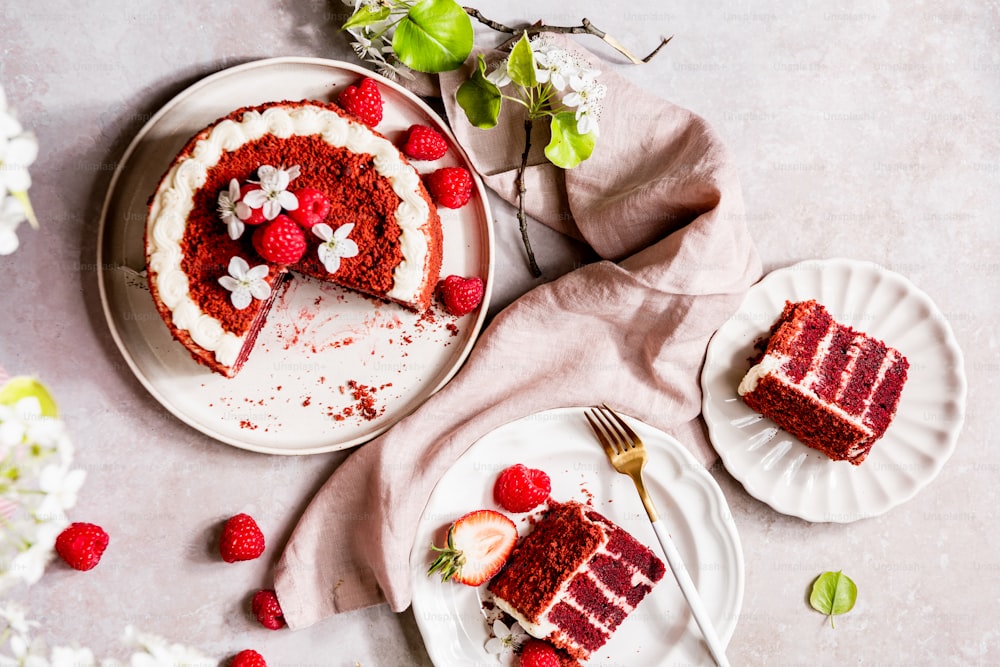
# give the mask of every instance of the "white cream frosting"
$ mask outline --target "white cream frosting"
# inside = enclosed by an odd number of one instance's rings
[[[420,229],[429,215],[429,205],[421,194],[419,174],[402,158],[395,145],[362,125],[321,106],[309,105],[286,106],[276,105],[261,112],[248,110],[239,121],[228,119],[217,123],[196,143],[189,155],[175,162],[164,177],[152,200],[147,221],[147,262],[155,277],[154,282],[161,300],[171,312],[174,325],[189,334],[196,344],[213,353],[219,363],[230,367],[236,362],[245,338],[224,330],[220,322],[201,311],[191,297],[187,276],[180,267],[183,256],[181,243],[196,191],[205,183],[208,171],[218,163],[225,151],[232,151],[267,134],[281,137],[318,135],[330,145],[373,155],[375,171],[387,179],[400,200],[395,219],[401,230],[399,239],[403,259],[394,271],[394,286],[386,296],[404,302],[413,302],[422,290],[426,259],[429,251],[427,239]]]

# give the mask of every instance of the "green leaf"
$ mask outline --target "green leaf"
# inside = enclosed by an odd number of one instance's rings
[[[565,169],[570,169],[577,166],[592,155],[596,141],[596,136],[593,132],[582,134],[578,131],[574,112],[561,112],[553,115],[550,126],[551,139],[545,150],[546,157],[555,165]]]
[[[538,85],[536,66],[530,43],[525,32],[512,49],[508,62],[508,73],[515,84],[528,88]]]
[[[362,4],[352,16],[343,24],[342,29],[345,30],[372,25],[385,20],[390,16],[391,9],[387,4],[378,6],[376,10],[366,4]]]
[[[27,191],[19,191],[10,193],[23,207],[26,217],[32,227],[38,229],[39,225],[29,198]]]
[[[456,92],[456,99],[472,125],[481,129],[489,129],[496,126],[502,103],[502,95],[498,87],[488,80],[485,75],[485,59],[479,55],[476,68],[472,76],[459,87]]]
[[[36,398],[41,408],[42,415],[48,417],[57,417],[57,410],[55,401],[41,382],[34,378],[26,376],[17,376],[9,379],[0,389],[0,404],[7,405],[13,405],[25,398]]]
[[[474,33],[471,20],[463,8],[454,0],[421,0],[411,8],[405,17],[398,23],[393,36],[392,45],[397,56],[402,63],[417,71],[433,73],[456,69],[465,62],[473,46]]]
[[[837,572],[825,572],[818,577],[813,584],[810,600],[810,605],[816,610],[829,616],[832,628],[834,627],[833,616],[849,612],[854,606],[857,595],[857,588],[854,582],[848,577],[837,570]]]

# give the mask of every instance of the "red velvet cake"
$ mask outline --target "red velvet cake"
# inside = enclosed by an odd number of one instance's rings
[[[908,372],[909,362],[899,351],[874,338],[835,321],[825,307],[814,300],[795,303],[787,302],[781,315],[773,326],[762,358],[752,366],[739,385],[738,391],[745,403],[809,446],[822,452],[834,460],[845,460],[857,465],[866,458],[875,441],[882,437],[894,416]]]
[[[197,361],[228,377],[235,376],[248,356],[282,280],[292,271],[421,311],[429,307],[439,275],[442,256],[441,220],[416,170],[394,144],[335,105],[316,101],[286,101],[240,109],[218,120],[194,136],[174,159],[150,200],[145,235],[148,280],[157,309],[171,331]]]
[[[619,626],[664,575],[665,565],[651,550],[634,539],[629,533],[589,507],[578,502],[553,505],[549,511],[515,548],[503,569],[488,585],[498,607],[513,617],[531,635],[549,642],[578,660],[584,660],[606,643]]]

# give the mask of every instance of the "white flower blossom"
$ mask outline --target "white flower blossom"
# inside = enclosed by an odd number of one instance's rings
[[[323,241],[318,248],[318,255],[327,272],[334,273],[340,268],[341,258],[353,257],[359,255],[359,249],[356,243],[347,237],[353,231],[354,223],[343,224],[335,231],[325,223],[319,223],[312,227],[313,233]]]
[[[488,653],[493,654],[501,655],[506,652],[514,652],[520,649],[523,644],[529,639],[529,636],[516,621],[508,628],[501,619],[496,619],[493,624],[493,636],[485,643],[485,648]]]
[[[2,196],[0,200],[0,255],[7,255],[16,251],[19,246],[19,240],[16,233],[18,227],[26,218],[26,213],[22,204],[12,196]]]
[[[577,130],[584,135],[590,132],[598,133],[598,127],[597,123],[602,109],[601,103],[607,92],[607,87],[603,84],[597,82],[596,75],[592,77],[582,77],[574,82],[573,90],[562,99],[565,105],[576,108],[575,115],[577,123]]]
[[[243,201],[253,209],[263,208],[264,217],[268,220],[272,220],[280,214],[282,209],[289,210],[295,210],[298,206],[298,201],[294,193],[287,190],[290,182],[299,176],[301,168],[297,165],[287,168],[276,168],[270,165],[264,165],[258,168],[258,180],[253,182],[260,184],[260,189],[250,191],[243,197]]]
[[[536,69],[536,77],[539,83],[549,83],[557,91],[565,90],[569,85],[570,79],[577,75],[576,65],[569,53],[561,49],[551,48],[534,53]]]
[[[238,180],[234,178],[229,183],[228,189],[220,192],[218,198],[218,212],[222,220],[227,226],[230,238],[236,240],[243,234],[245,227],[243,220],[249,217],[250,212],[246,206],[240,207],[241,189]],[[242,209],[245,215],[239,215]]]
[[[232,304],[236,309],[241,310],[249,306],[253,299],[265,300],[271,296],[271,286],[265,279],[269,274],[269,267],[265,264],[260,265],[250,268],[248,262],[240,256],[233,256],[230,261],[228,268],[229,275],[223,276],[218,279],[219,284],[231,292],[230,298]]]
[[[509,59],[504,59],[496,65],[496,66],[485,78],[499,88],[501,88],[511,83],[512,80],[509,73],[508,65]]]

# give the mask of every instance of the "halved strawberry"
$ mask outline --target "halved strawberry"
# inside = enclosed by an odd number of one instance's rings
[[[440,554],[428,570],[428,575],[440,571],[443,581],[453,580],[466,585],[477,586],[487,581],[499,571],[509,556],[517,540],[517,530],[515,524],[508,517],[494,510],[481,509],[468,513],[456,520],[449,529],[446,547],[431,546]]]

